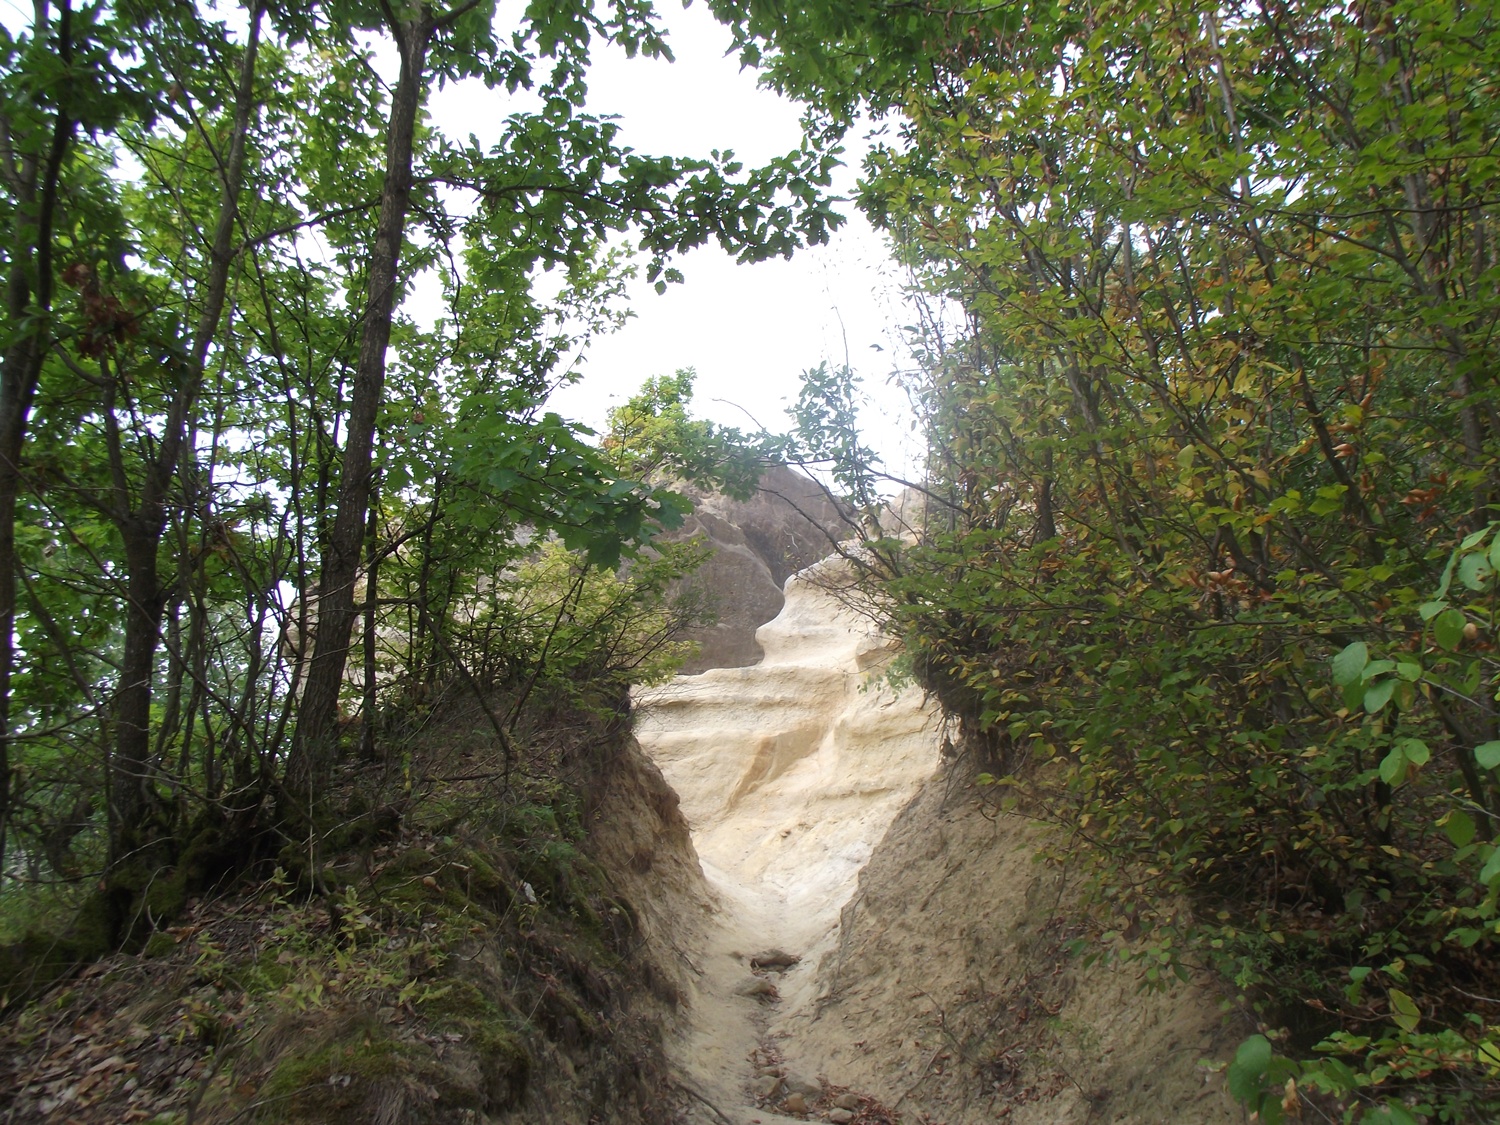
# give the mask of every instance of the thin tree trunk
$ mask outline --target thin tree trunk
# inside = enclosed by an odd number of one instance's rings
[[[7,286],[7,310],[11,326],[21,326],[34,317],[30,331],[22,331],[6,351],[0,373],[0,879],[5,869],[4,859],[11,811],[11,687],[17,655],[14,640],[18,567],[15,530],[26,430],[44,359],[51,341],[50,318],[53,285],[52,234],[59,193],[61,167],[76,130],[76,120],[60,110],[54,121],[51,140],[44,158],[32,155],[22,159],[19,182],[13,186],[18,196]],[[65,69],[72,65],[71,12],[69,0],[60,0],[56,49]],[[46,5],[38,5],[34,34],[39,34],[46,15]]]
[[[402,65],[389,113],[386,168],[374,245],[370,254],[359,356],[353,379],[336,514],[322,559],[318,599],[318,624],[287,771],[287,788],[295,809],[306,809],[328,778],[336,756],[338,704],[355,617],[354,593],[372,484],[373,451],[377,413],[382,400],[401,249],[410,202],[415,129],[424,90],[425,57],[436,23],[425,4],[415,20],[391,22]]]
[[[167,498],[188,433],[190,416],[203,382],[207,354],[222,318],[232,263],[247,139],[255,107],[254,79],[263,9],[258,2],[251,9],[249,33],[236,92],[235,116],[229,151],[221,167],[222,185],[220,207],[210,252],[210,266],[189,360],[179,365],[178,378],[154,462],[147,467],[133,511],[122,479],[117,482],[115,518],[123,539],[127,563],[126,626],[119,682],[112,710],[114,744],[111,766],[111,860],[118,860],[141,844],[141,832],[153,798],[150,725],[153,674],[165,595],[158,574],[158,553],[167,524]]]
[[[366,559],[363,637],[363,654],[364,672],[361,736],[361,757],[368,762],[375,762],[375,739],[377,655],[377,620],[379,563],[378,526],[378,497],[371,496],[366,533]]]

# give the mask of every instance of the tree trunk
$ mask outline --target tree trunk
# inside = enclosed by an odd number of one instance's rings
[[[123,539],[127,568],[127,603],[122,665],[112,708],[113,750],[110,771],[110,855],[113,862],[142,845],[142,829],[153,800],[150,715],[155,659],[166,596],[158,574],[158,554],[167,523],[167,495],[183,452],[191,415],[203,382],[207,354],[222,317],[228,289],[248,133],[255,106],[254,78],[263,8],[257,3],[251,8],[249,34],[236,93],[235,119],[228,153],[221,166],[222,187],[219,213],[210,252],[210,266],[189,360],[178,365],[177,380],[154,461],[146,466],[138,500],[132,509],[123,474],[117,474],[117,499],[112,514]],[[119,443],[111,420],[111,442]]]
[[[338,705],[355,618],[354,593],[370,498],[376,418],[382,400],[401,249],[411,195],[414,132],[423,95],[426,53],[436,24],[425,4],[415,20],[391,23],[401,57],[401,70],[389,113],[386,168],[375,241],[370,255],[359,355],[353,379],[336,514],[321,562],[317,630],[287,769],[286,788],[296,810],[306,810],[326,784],[337,753]]]
[[[110,862],[115,864],[142,844],[143,823],[152,803],[150,715],[155,654],[158,630],[166,599],[158,575],[157,550],[161,532],[142,521],[132,521],[136,524],[126,532],[125,555],[128,569],[126,614],[123,651],[118,685],[111,710],[114,743],[110,774]]]
[[[376,761],[375,716],[377,693],[377,612],[379,583],[378,508],[378,493],[371,497],[366,534],[364,619],[363,626],[363,688],[361,738],[361,756],[367,763]]]
[[[30,329],[20,332],[5,352],[0,374],[0,879],[5,869],[4,860],[9,826],[12,769],[10,764],[11,686],[17,656],[14,641],[17,569],[15,524],[21,480],[20,468],[28,420],[51,335],[49,320],[52,298],[52,232],[58,198],[61,166],[77,126],[73,118],[59,110],[46,154],[25,154],[19,162],[20,181],[12,186],[18,195],[7,285],[7,310],[11,326],[20,326],[33,316]],[[71,15],[69,0],[60,0],[56,49],[65,69],[72,64]],[[45,8],[40,6],[35,34],[39,34]]]

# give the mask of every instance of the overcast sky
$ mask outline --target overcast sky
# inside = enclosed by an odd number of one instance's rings
[[[599,428],[608,408],[636,391],[647,377],[689,367],[697,370],[695,412],[725,424],[749,427],[751,417],[771,430],[786,428],[784,408],[798,396],[801,371],[822,362],[851,364],[878,403],[868,416],[866,439],[893,458],[909,425],[902,396],[885,385],[889,373],[903,358],[898,327],[912,319],[901,308],[900,277],[881,240],[849,203],[841,205],[848,219],[829,245],[799,252],[792,259],[740,266],[714,245],[686,255],[676,263],[687,279],[660,296],[641,278],[630,297],[636,317],[620,332],[596,343],[582,365],[584,380],[555,397],[559,412]],[[661,11],[676,61],[625,58],[622,51],[599,51],[590,79],[590,110],[619,116],[622,142],[644,153],[706,157],[713,149],[730,149],[749,166],[795,149],[801,140],[798,106],[757,87],[754,72],[742,71],[729,50],[730,36],[701,3],[683,10],[678,0],[662,0]],[[461,136],[476,122],[475,93],[454,86],[433,93],[429,105],[436,124]],[[846,168],[836,188],[851,192],[856,168]],[[857,137],[846,160],[858,164]]]
[[[660,296],[641,278],[629,297],[635,316],[622,331],[597,342],[582,363],[583,381],[558,393],[555,407],[566,416],[602,429],[608,409],[636,391],[649,376],[689,367],[697,370],[695,412],[724,424],[785,429],[784,409],[798,394],[801,372],[822,362],[851,364],[876,402],[867,414],[865,439],[898,466],[910,452],[909,418],[903,397],[886,383],[894,367],[906,361],[899,326],[913,319],[902,307],[899,272],[889,259],[884,245],[849,203],[843,206],[847,221],[829,245],[799,252],[793,258],[739,267],[715,245],[689,254],[674,262],[687,279]],[[748,166],[788,152],[799,145],[798,107],[765,90],[728,55],[730,36],[701,3],[684,9],[678,0],[658,0],[676,62],[627,57],[619,50],[598,51],[590,82],[590,111],[619,116],[622,142],[643,153],[706,157],[713,150],[731,149]],[[495,139],[506,106],[496,106],[494,95],[471,81],[431,90],[428,108],[436,125],[459,138],[475,132],[483,143]],[[17,30],[30,25],[31,13],[22,0],[0,0],[0,21]],[[843,169],[835,190],[849,194],[856,174],[853,167]],[[393,50],[375,40],[376,65],[394,61]],[[845,160],[857,167],[861,138],[855,137]]]

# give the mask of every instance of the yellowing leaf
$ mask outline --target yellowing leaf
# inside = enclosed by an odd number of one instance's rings
[[[1409,1033],[1414,1031],[1420,1022],[1421,1014],[1419,1008],[1409,995],[1399,989],[1392,988],[1388,991],[1388,995],[1392,1020],[1403,1030]]]

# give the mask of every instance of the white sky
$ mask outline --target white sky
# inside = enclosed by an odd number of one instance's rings
[[[865,440],[896,464],[911,422],[902,395],[886,385],[887,376],[904,357],[899,328],[913,317],[901,307],[900,274],[879,238],[850,203],[840,205],[847,221],[828,245],[800,252],[791,259],[739,266],[714,244],[676,260],[686,279],[659,296],[642,277],[631,290],[629,303],[636,316],[620,332],[596,342],[582,364],[583,381],[556,394],[554,406],[565,416],[602,429],[608,409],[633,394],[649,376],[696,368],[694,413],[724,424],[753,428],[752,418],[774,432],[789,424],[782,411],[799,395],[801,371],[821,363],[850,363],[875,401],[867,415]],[[701,4],[683,9],[676,0],[661,0],[660,9],[676,61],[626,58],[621,50],[598,51],[591,73],[589,109],[620,117],[620,141],[643,153],[707,157],[711,150],[731,149],[748,167],[795,149],[801,140],[798,106],[756,86],[755,77],[727,53],[731,36]],[[482,94],[451,85],[428,99],[434,124],[461,137],[476,129]],[[855,137],[835,188],[850,193],[859,159]]]
[[[865,442],[879,450],[895,470],[914,457],[905,398],[886,381],[896,365],[908,363],[899,327],[915,319],[902,303],[900,274],[879,238],[850,204],[842,204],[846,222],[829,245],[799,252],[793,258],[739,267],[715,245],[688,254],[673,262],[687,278],[660,296],[641,278],[628,297],[635,316],[620,332],[596,342],[582,363],[583,380],[555,395],[554,406],[565,416],[602,430],[608,409],[634,393],[649,376],[696,368],[695,414],[729,425],[786,429],[785,407],[797,398],[801,372],[822,362],[847,363],[861,375],[872,405],[864,414]],[[684,8],[676,0],[658,0],[676,62],[625,57],[622,50],[599,50],[591,73],[589,109],[620,117],[621,141],[644,153],[707,157],[711,150],[731,149],[749,167],[793,149],[800,141],[797,106],[757,86],[753,72],[743,72],[728,51],[730,35],[701,4]],[[504,107],[474,82],[431,90],[428,107],[435,124],[459,138],[475,132],[483,143],[495,139]],[[0,22],[18,31],[30,24],[31,12],[23,0],[0,0]],[[834,190],[851,193],[860,154],[855,137]]]

